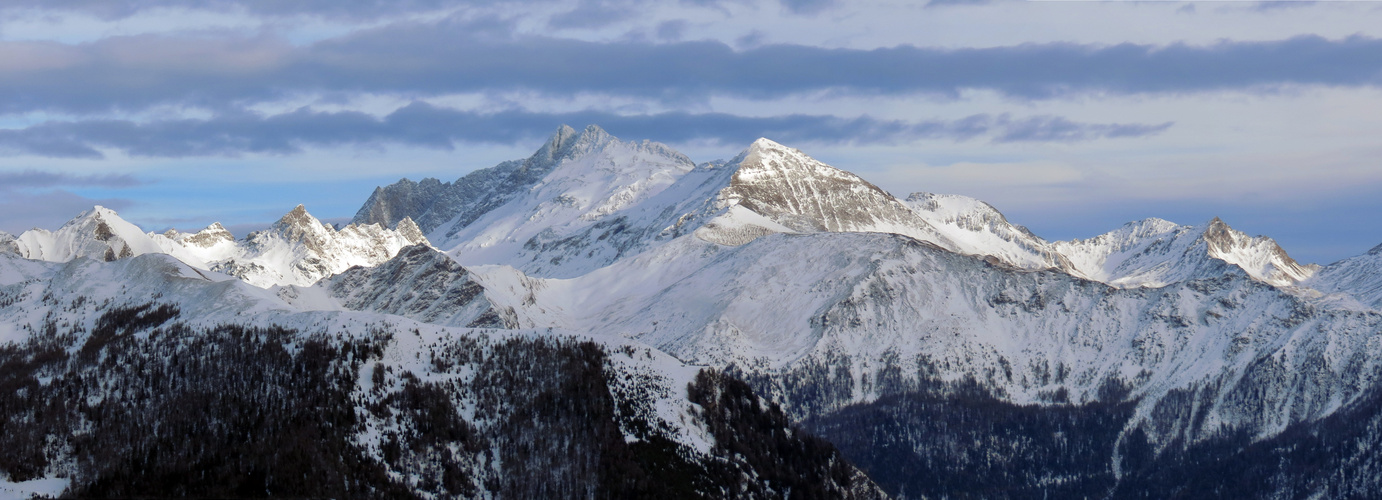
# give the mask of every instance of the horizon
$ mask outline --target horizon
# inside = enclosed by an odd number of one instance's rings
[[[662,142],[699,162],[731,158],[757,137],[768,137],[901,196],[918,191],[973,196],[1049,241],[1088,238],[1152,216],[1191,226],[1219,217],[1244,234],[1270,236],[1298,261],[1326,265],[1382,245],[1382,175],[1375,138],[1382,130],[1382,27],[1382,7],[1364,2],[931,2],[924,4],[806,0],[687,1],[646,4],[621,0],[440,0],[392,6],[371,2],[280,4],[255,0],[224,0],[189,8],[174,1],[14,2],[0,8],[0,88],[9,96],[0,105],[0,230],[17,235],[34,226],[52,230],[94,204],[107,206],[147,231],[198,229],[219,221],[240,238],[302,203],[321,221],[348,221],[377,186],[430,176],[448,182],[475,170],[529,156],[558,124],[597,124],[623,140]]]

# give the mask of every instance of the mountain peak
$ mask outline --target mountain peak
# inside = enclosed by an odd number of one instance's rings
[[[18,238],[18,244],[27,258],[57,262],[64,262],[80,257],[88,257],[100,260],[110,261],[145,253],[159,253],[158,246],[137,226],[124,220],[114,210],[97,205],[67,222],[55,232],[38,229],[27,231]]]
[[[750,149],[763,148],[783,148],[786,146],[764,137],[761,137],[756,140],[750,145]]]
[[[423,244],[428,242],[424,234],[419,227],[410,216],[406,216],[396,224],[395,230],[406,240],[412,244]]]
[[[550,161],[559,157],[564,150],[568,149],[570,145],[577,136],[577,132],[570,126],[563,124],[557,129],[544,145],[531,158],[535,160],[545,160]]]
[[[221,242],[234,242],[234,236],[222,225],[218,222],[213,222],[212,224],[194,234],[185,236],[184,242],[203,248],[209,248]]]
[[[549,140],[548,144],[552,148],[546,146],[534,156],[540,159],[549,159],[553,161],[569,160],[578,158],[602,149],[612,143],[621,142],[596,124],[590,124],[577,134],[571,127],[564,126]]]
[[[277,221],[273,226],[277,228],[282,227],[286,228],[291,227],[300,228],[310,226],[320,226],[325,227],[316,219],[307,212],[303,204],[299,204],[293,209]]]
[[[83,212],[66,224],[70,224],[79,223],[80,221],[91,220],[101,221],[107,219],[111,219],[123,221],[123,219],[113,210],[100,205],[94,205],[92,209]]]
[[[592,139],[598,139],[610,136],[610,134],[601,127],[595,124],[589,124],[581,133],[581,137],[588,137]]]

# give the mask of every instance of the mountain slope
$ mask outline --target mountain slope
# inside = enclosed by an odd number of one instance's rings
[[[443,254],[425,245],[414,245],[403,249],[393,258],[377,266],[369,267],[356,266],[323,280],[311,288],[290,287],[280,290],[279,297],[304,307],[316,309],[323,306],[311,302],[312,295],[323,292],[333,300],[329,303],[350,310],[376,312],[402,316],[426,323],[472,327],[515,328],[512,312],[495,306],[487,299],[484,287],[473,279],[467,270]]]
[[[1053,271],[1020,271],[890,234],[822,233],[805,235],[769,235],[738,247],[721,247],[687,237],[578,279],[540,281],[527,291],[545,310],[532,316],[533,325],[618,333],[692,362],[721,366],[734,365],[785,384],[818,368],[839,374],[809,383],[834,396],[797,399],[786,393],[773,395],[800,415],[870,400],[886,392],[885,375],[913,384],[932,376],[947,381],[972,379],[1010,401],[1024,404],[1050,402],[1056,393],[1075,402],[1093,401],[1106,383],[1126,384],[1150,408],[1173,391],[1210,384],[1220,402],[1234,399],[1249,387],[1267,391],[1248,408],[1217,405],[1205,408],[1220,423],[1268,432],[1300,419],[1325,415],[1358,395],[1366,383],[1357,376],[1375,369],[1372,339],[1382,322],[1375,313],[1299,297],[1268,286],[1224,262],[1208,277],[1153,289],[1120,289]],[[1285,373],[1257,381],[1252,372],[1268,368]],[[1188,440],[1204,438],[1200,430],[1180,429]],[[523,324],[526,313],[522,306],[514,309]]]
[[[1002,262],[1026,269],[1059,269],[1070,273],[1074,266],[1049,243],[1032,233],[1024,227],[1012,224],[994,207],[976,199],[958,195],[947,195],[927,193],[913,193],[904,201],[907,205],[950,241],[954,243],[956,252],[983,257],[991,256]]]
[[[520,498],[559,495],[774,498],[793,492],[833,498],[886,498],[830,445],[795,428],[741,382],[680,363],[659,352],[612,338],[554,332],[447,329],[384,314],[343,311],[301,311],[269,292],[226,276],[201,272],[167,255],[152,254],[105,262],[84,259],[52,264],[0,254],[0,269],[23,278],[0,286],[0,324],[16,330],[0,343],[0,448],[3,485],[39,480],[61,483],[67,494],[79,496],[173,495],[240,496],[269,493],[355,497],[455,497]],[[414,246],[399,260],[428,261],[426,247]]]
[[[1362,303],[1376,309],[1382,309],[1382,245],[1378,245],[1362,255],[1348,258],[1321,268],[1317,273],[1302,284],[1325,293],[1342,293],[1352,296]]]

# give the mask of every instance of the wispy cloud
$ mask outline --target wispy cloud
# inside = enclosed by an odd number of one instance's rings
[[[302,0],[292,1],[270,0],[202,0],[195,3],[177,0],[8,0],[0,10],[41,9],[50,12],[77,12],[109,19],[120,19],[145,11],[164,8],[192,8],[211,11],[242,12],[263,16],[295,16],[308,15],[334,18],[363,19],[384,15],[398,15],[403,13],[432,11],[453,7],[490,5],[500,3],[551,3],[543,0]]]
[[[958,120],[903,121],[878,119],[866,116],[847,118],[824,115],[788,115],[768,117],[745,117],[728,114],[672,112],[642,115],[622,115],[599,111],[545,113],[516,110],[488,113],[449,109],[416,102],[380,118],[357,112],[319,112],[306,109],[270,116],[238,112],[204,120],[170,120],[141,123],[125,120],[54,121],[0,133],[0,149],[13,153],[55,157],[101,158],[101,149],[115,149],[137,157],[234,156],[247,153],[288,154],[300,152],[304,147],[404,145],[448,149],[459,143],[493,143],[510,144],[545,136],[559,123],[599,124],[614,133],[669,142],[708,141],[734,145],[746,144],[759,137],[771,137],[779,140],[839,144],[897,143],[923,139],[964,140],[987,137],[996,142],[1035,141],[1067,142],[1151,135],[1167,129],[1171,124],[1087,124],[1051,115],[1012,120],[1008,115],[975,115]]]
[[[0,172],[0,191],[30,188],[48,188],[60,186],[87,187],[122,188],[135,187],[145,183],[127,174],[83,175],[74,175],[65,173],[34,170],[25,170],[17,172]]]

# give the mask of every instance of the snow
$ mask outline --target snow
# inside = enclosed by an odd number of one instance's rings
[[[0,500],[27,500],[35,496],[57,497],[68,485],[71,481],[66,478],[42,478],[19,482],[13,482],[0,478]]]

